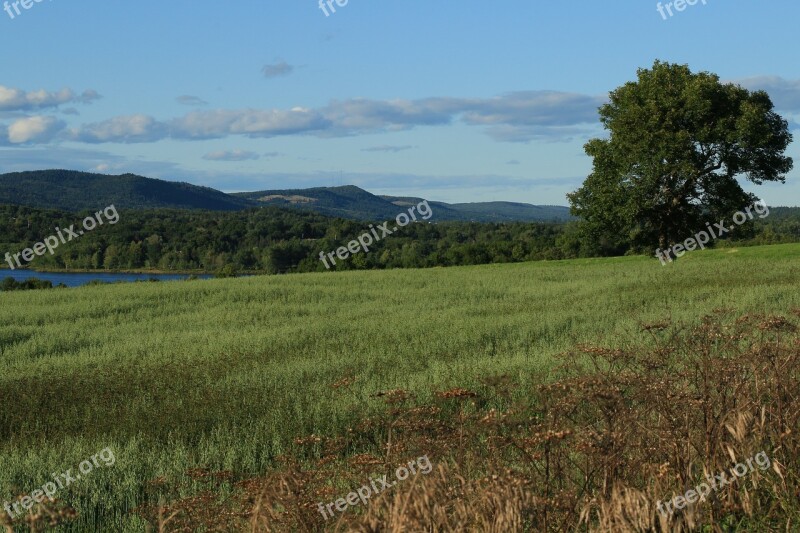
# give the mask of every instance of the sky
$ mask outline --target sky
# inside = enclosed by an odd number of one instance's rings
[[[772,205],[800,205],[800,71],[796,42],[799,1],[700,0],[680,11],[651,0],[574,1],[514,0],[491,2],[440,0],[338,0],[321,8],[318,0],[139,0],[135,2],[58,0],[13,0],[0,16],[0,172],[59,168],[115,174],[132,173],[232,192],[354,184],[377,194],[415,196],[446,202],[507,201],[567,206],[566,194],[578,188],[593,166],[582,146],[591,138],[604,135],[596,113],[610,91],[636,78],[636,71],[659,60],[688,65],[694,71],[709,71],[749,89],[765,89],[797,137],[787,152],[797,163],[784,184],[742,185]]]

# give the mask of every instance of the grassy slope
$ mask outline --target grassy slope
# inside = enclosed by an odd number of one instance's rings
[[[631,337],[638,323],[668,318],[690,321],[720,306],[747,312],[784,312],[800,305],[800,245],[694,252],[666,268],[654,260],[638,257],[423,270],[378,271],[95,287],[70,290],[0,294],[0,471],[0,498],[5,499],[12,484],[28,492],[48,480],[50,472],[61,472],[109,445],[116,451],[117,465],[97,472],[59,495],[82,511],[84,521],[101,520],[115,530],[142,530],[135,520],[121,513],[141,502],[143,482],[162,474],[174,478],[190,467],[203,465],[247,475],[261,471],[299,435],[339,433],[352,421],[379,406],[369,396],[376,391],[401,387],[425,394],[451,386],[473,386],[476,376],[508,372],[521,376],[548,367],[552,356],[583,340],[610,344]],[[358,379],[346,394],[336,393],[329,385],[348,374]]]

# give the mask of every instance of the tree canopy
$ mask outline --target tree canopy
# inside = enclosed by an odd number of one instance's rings
[[[599,109],[601,122],[610,136],[590,140],[583,148],[593,159],[593,170],[579,189],[568,196],[573,214],[582,218],[581,231],[586,239],[595,242],[599,252],[615,254],[632,247],[640,250],[656,246],[665,248],[690,236],[710,221],[718,221],[751,204],[757,198],[743,189],[738,180],[746,179],[757,185],[769,180],[783,183],[794,162],[783,154],[792,139],[787,121],[776,113],[770,97],[763,91],[750,91],[732,83],[721,83],[718,76],[709,72],[692,73],[688,66],[656,61],[651,69],[638,69],[637,81],[629,82],[610,93],[610,101]]]

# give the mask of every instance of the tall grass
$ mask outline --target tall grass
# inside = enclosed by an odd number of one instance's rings
[[[79,511],[73,530],[141,531],[143,524],[130,510],[159,497],[148,481],[158,478],[185,481],[187,495],[200,486],[185,475],[191,467],[229,471],[239,480],[274,467],[278,456],[299,450],[293,439],[310,434],[340,435],[359,420],[382,409],[369,397],[377,391],[402,388],[429,400],[434,389],[477,386],[482,378],[502,372],[525,384],[532,372],[548,375],[555,355],[582,343],[607,344],[631,336],[642,322],[689,321],[720,307],[747,313],[772,313],[800,306],[800,245],[776,246],[691,253],[667,268],[652,259],[634,257],[440,269],[327,273],[238,279],[87,287],[73,290],[0,293],[0,439],[0,498],[41,486],[51,472],[61,472],[109,445],[118,458],[114,468],[98,471],[58,495]],[[330,385],[348,376],[356,379],[344,394]]]

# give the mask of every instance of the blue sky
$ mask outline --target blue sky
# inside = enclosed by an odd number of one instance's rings
[[[800,76],[796,40],[800,3],[793,1],[706,0],[664,19],[652,0],[555,2],[511,0],[501,2],[406,0],[399,2],[352,0],[326,16],[315,0],[158,1],[107,1],[31,0],[31,8],[0,14],[0,172],[49,168],[65,168],[117,174],[128,172],[235,191],[355,184],[379,194],[413,195],[450,202],[500,200],[566,205],[565,194],[577,188],[592,167],[582,148],[590,137],[601,135],[595,110],[609,92],[658,59],[717,73],[723,79],[770,92],[779,112],[797,128],[800,111]],[[772,205],[800,205],[800,148],[797,140],[788,152],[798,162],[784,185],[746,186]]]

